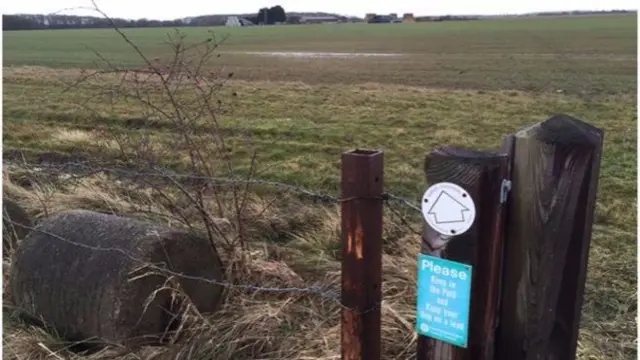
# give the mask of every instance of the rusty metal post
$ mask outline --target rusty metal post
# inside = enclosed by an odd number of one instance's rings
[[[341,317],[341,344],[342,360],[379,360],[381,355],[381,314],[379,306],[382,298],[381,283],[382,252],[383,164],[383,152],[375,150],[356,150],[342,153],[341,210],[343,247],[342,252],[342,288],[341,299],[343,306]]]

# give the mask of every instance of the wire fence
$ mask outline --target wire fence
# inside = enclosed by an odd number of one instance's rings
[[[205,184],[218,186],[251,185],[268,186],[280,191],[292,192],[324,204],[338,204],[360,198],[346,198],[320,191],[316,191],[300,186],[269,180],[234,177],[212,177],[199,175],[179,173],[165,168],[156,167],[144,170],[113,166],[108,166],[83,162],[71,162],[60,164],[31,164],[23,162],[5,161],[5,167],[23,170],[37,178],[54,176],[53,181],[78,181],[84,178],[100,174],[108,174],[120,180],[128,179],[135,182],[137,178],[147,180],[154,178],[167,181],[167,187],[176,181],[196,182],[200,185]],[[341,301],[341,293],[340,284],[326,284],[316,283],[300,287],[289,286],[277,287],[259,286],[252,284],[242,284],[195,276],[174,271],[161,264],[153,264],[120,248],[110,247],[93,246],[72,241],[57,234],[42,230],[37,226],[26,226],[11,219],[5,208],[3,214],[6,228],[8,223],[15,227],[22,227],[30,231],[41,233],[47,236],[51,239],[59,241],[91,251],[109,252],[126,258],[133,263],[145,266],[149,269],[167,276],[181,279],[198,281],[238,291],[251,292],[317,296],[324,300],[329,300],[344,309],[348,309],[357,314],[363,314],[376,310],[381,306],[382,302],[369,309],[354,309],[346,307]],[[404,226],[413,233],[420,234],[412,225],[412,221],[402,214],[401,207],[409,210],[409,216],[421,212],[421,208],[408,198],[386,192],[378,199],[385,202],[392,215],[397,217]]]
[[[344,199],[339,196],[320,191],[311,190],[302,186],[275,181],[253,178],[231,177],[216,177],[193,174],[184,174],[162,167],[154,167],[148,170],[143,170],[121,167],[96,165],[86,162],[69,162],[61,164],[33,164],[9,161],[5,161],[5,167],[7,165],[26,170],[32,173],[39,173],[48,176],[52,175],[64,180],[75,180],[102,173],[113,175],[120,179],[136,180],[142,178],[147,179],[152,178],[163,179],[169,182],[184,181],[201,185],[224,186],[247,185],[256,185],[272,187],[277,190],[296,193],[322,203],[339,203],[354,199],[350,198]],[[421,207],[408,198],[386,191],[382,196],[381,200],[393,204],[403,205],[417,213],[421,213]]]
[[[294,295],[314,295],[326,300],[332,301],[341,307],[351,310],[356,314],[363,314],[377,309],[381,304],[376,305],[376,307],[364,310],[350,309],[341,303],[341,290],[333,284],[328,285],[314,284],[304,287],[295,287],[291,286],[277,287],[272,287],[258,286],[251,284],[241,284],[185,274],[171,270],[164,266],[147,261],[133,255],[129,252],[123,249],[115,247],[107,247],[93,246],[73,241],[52,232],[43,230],[35,226],[26,226],[10,219],[5,211],[3,214],[3,219],[6,223],[14,227],[21,227],[31,231],[46,235],[51,239],[84,249],[91,251],[108,252],[118,256],[122,256],[133,263],[147,268],[168,277],[174,277],[180,279],[197,281],[230,289],[247,292],[274,293],[285,293]]]

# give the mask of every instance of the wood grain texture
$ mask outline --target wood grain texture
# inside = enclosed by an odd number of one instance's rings
[[[603,131],[581,121],[565,115],[555,115],[544,121],[522,130],[505,139],[505,148],[511,148],[513,161],[512,170],[513,186],[508,206],[503,283],[496,357],[500,360],[571,360],[575,358],[581,307],[584,290],[603,137]]]
[[[424,171],[429,185],[441,182],[450,182],[458,185],[465,189],[475,202],[477,214],[471,229],[467,232],[458,236],[445,237],[435,231],[424,221],[421,253],[423,253],[471,265],[473,269],[469,326],[469,344],[467,349],[458,347],[423,336],[418,337],[417,360],[460,360],[464,359],[493,360],[493,347],[499,296],[500,277],[501,271],[503,214],[500,196],[502,180],[507,179],[508,169],[508,155],[498,152],[485,152],[454,148],[437,148],[426,157]]]
[[[382,297],[381,285],[382,281],[382,234],[383,153],[379,151],[355,150],[342,154],[342,199],[341,210],[343,245],[342,254],[342,289],[341,300],[343,304],[341,334],[342,360],[380,360],[381,348],[381,314],[379,305]]]

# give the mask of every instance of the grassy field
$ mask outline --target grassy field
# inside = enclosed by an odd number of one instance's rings
[[[636,88],[635,70],[637,21],[634,16],[590,16],[560,19],[528,19],[426,24],[379,25],[357,24],[254,28],[215,28],[218,39],[229,36],[220,50],[225,54],[218,62],[234,71],[239,79],[254,80],[303,81],[307,83],[357,83],[368,82],[437,87],[463,88],[541,90],[585,92],[628,93]],[[5,65],[29,65],[55,67],[84,67],[93,65],[97,57],[89,48],[97,50],[119,65],[139,65],[139,59],[112,30],[77,30],[9,32],[3,34]],[[247,51],[284,51],[398,53],[405,56],[346,59],[336,58],[320,62],[304,58],[260,57],[238,53]],[[166,36],[172,29],[130,29],[124,31],[150,58],[167,55]],[[189,40],[202,41],[210,29],[200,28],[184,28]]]
[[[385,150],[385,186],[388,191],[417,200],[425,187],[422,171],[423,156],[435,146],[446,145],[486,149],[498,147],[502,136],[555,113],[566,113],[605,129],[605,143],[579,349],[579,360],[632,359],[636,357],[636,249],[637,90],[636,15],[501,20],[423,24],[333,25],[215,29],[219,36],[229,33],[210,69],[234,73],[218,95],[230,106],[218,121],[231,150],[206,149],[217,158],[227,156],[239,172],[250,168],[250,151],[257,151],[258,177],[336,194],[338,187],[341,152],[356,147]],[[45,152],[67,153],[80,151],[93,158],[114,159],[121,155],[93,130],[106,127],[110,133],[140,135],[146,130],[155,147],[172,150],[165,160],[176,169],[185,169],[187,148],[176,142],[174,125],[165,120],[149,121],[140,106],[102,96],[91,101],[91,112],[76,105],[119,79],[106,75],[86,86],[63,91],[99,58],[88,46],[121,67],[141,66],[141,60],[113,30],[62,30],[50,31],[4,32],[3,103],[3,149],[6,160],[19,148],[33,161]],[[217,325],[200,334],[208,339],[253,339],[260,347],[230,340],[228,345],[214,346],[200,339],[161,349],[145,349],[141,354],[172,354],[185,348],[201,348],[198,356],[220,358],[330,359],[339,356],[339,306],[312,295],[286,299],[234,293],[234,300],[211,319]],[[339,282],[339,214],[337,206],[322,206],[286,196],[251,224],[251,258],[258,264],[273,260],[308,284]],[[407,359],[414,356],[413,319],[415,287],[415,258],[420,240],[387,210],[385,228],[383,358]],[[48,212],[74,207],[131,213],[140,197],[98,174],[79,180],[81,186],[56,182],[55,187],[39,177],[40,186],[21,188],[20,179],[34,172],[11,167],[4,191],[17,199],[37,218]],[[4,356],[11,359],[44,359],[49,355],[38,342],[66,357],[71,355],[60,340],[14,320],[5,321]],[[171,54],[165,42],[168,29],[129,29],[124,32],[150,58],[168,59]],[[290,285],[291,279],[263,271],[250,270],[262,274],[258,282]],[[205,39],[208,29],[187,28],[187,42]],[[286,52],[348,53],[352,55],[291,55]],[[196,136],[206,146],[209,129],[203,125]],[[266,203],[272,194],[262,193],[256,204]],[[394,56],[366,56],[353,53],[386,53]],[[156,203],[160,213],[169,211]]]

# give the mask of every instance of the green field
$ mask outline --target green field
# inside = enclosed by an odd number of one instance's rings
[[[252,164],[250,153],[257,152],[257,177],[337,193],[342,152],[355,147],[385,150],[385,188],[390,192],[417,200],[425,187],[422,166],[424,157],[434,146],[445,145],[489,149],[498,147],[502,136],[556,113],[566,113],[605,129],[605,142],[579,349],[579,360],[630,359],[636,358],[636,307],[637,19],[635,15],[558,18],[533,18],[410,24],[356,24],[213,29],[218,37],[229,35],[207,69],[233,74],[218,95],[228,107],[217,119],[229,148],[223,151],[208,144],[212,137],[206,123],[197,122],[194,136],[216,164],[222,157],[245,175]],[[103,90],[121,82],[117,76],[106,75],[64,92],[68,85],[100,61],[93,49],[118,67],[135,68],[144,65],[139,56],[112,29],[3,32],[3,148],[6,158],[12,149],[22,149],[31,161],[44,152],[83,152],[102,161],[124,157],[93,130],[104,127],[112,134],[142,135],[141,124],[152,130],[147,135],[163,155],[167,166],[182,170],[187,168],[189,147],[176,140],[176,126],[163,116],[145,114],[146,106],[110,99]],[[238,344],[215,348],[217,358],[329,359],[339,355],[339,306],[322,304],[311,295],[291,304],[286,299],[236,298],[241,310],[226,307],[214,320],[227,325],[207,330],[209,338],[232,339],[244,336],[265,344],[258,356]],[[339,240],[339,209],[288,199],[265,214],[280,225],[269,227],[269,239],[262,238],[264,221],[257,221],[251,244],[282,255],[278,257],[307,283],[339,281],[340,262],[333,255]],[[390,212],[386,212],[383,325],[383,358],[407,359],[415,355],[412,339],[415,257],[420,240]],[[42,216],[45,202],[51,211],[74,207],[114,209],[125,213],[139,199],[98,175],[83,180],[80,187],[57,183],[26,189],[19,186],[19,179],[34,173],[14,167],[9,172],[14,184],[4,185],[35,216]],[[10,359],[34,359],[48,356],[38,343],[67,355],[58,339],[18,323],[5,323],[4,356]],[[165,41],[169,29],[125,29],[125,33],[149,59],[171,60],[171,52]],[[208,28],[184,28],[189,43],[205,40]],[[150,99],[164,109],[167,103],[157,89]],[[254,249],[251,256],[271,261],[271,257]],[[387,56],[366,56],[361,53],[396,54]],[[290,52],[324,53],[291,56]],[[233,322],[250,324],[242,328],[231,326]],[[266,307],[269,314],[253,312]],[[299,222],[317,225],[300,228]],[[285,233],[286,241],[273,241]]]
[[[335,83],[368,82],[438,87],[507,89],[629,93],[635,89],[637,20],[634,16],[591,16],[562,19],[530,19],[420,24],[359,24],[240,28],[213,28],[218,38],[228,37],[221,49],[222,53],[253,51],[292,51],[374,53],[400,53],[406,56],[381,58],[332,59],[320,62],[287,58],[260,58],[239,54],[225,54],[218,62],[236,73],[239,79],[302,81],[309,83]],[[139,59],[112,30],[97,30],[27,31],[4,33],[4,64],[61,67],[84,67],[93,65],[97,57],[89,48],[97,50],[119,65],[140,65]],[[125,29],[128,36],[150,57],[167,55],[166,36],[172,29]],[[184,28],[189,40],[202,41],[210,29],[200,28]],[[316,71],[319,65],[327,71]]]

